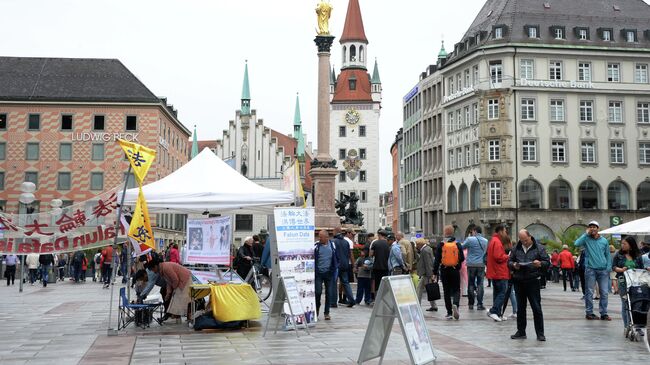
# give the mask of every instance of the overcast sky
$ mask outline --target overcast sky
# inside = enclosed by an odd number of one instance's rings
[[[315,0],[116,0],[108,1],[86,0],[0,0],[3,29],[0,56],[21,56],[119,58],[137,77],[157,95],[166,97],[179,111],[179,118],[190,130],[196,123],[199,139],[218,139],[239,107],[245,59],[249,61],[252,106],[267,126],[287,134],[292,132],[295,93],[300,92],[303,127],[310,141],[316,144],[317,50],[313,40],[316,30]],[[380,120],[380,191],[390,190],[392,181],[389,149],[396,132],[402,126],[401,99],[417,82],[419,73],[435,60],[444,36],[448,52],[461,37],[485,0],[440,1],[424,0],[390,1],[386,0],[360,0],[366,35],[369,40],[368,55],[370,72],[374,58],[378,59],[383,89],[383,107]],[[337,38],[332,50],[332,62],[339,69],[341,53],[338,40],[342,31],[348,0],[331,0],[334,9],[330,22],[330,30]]]

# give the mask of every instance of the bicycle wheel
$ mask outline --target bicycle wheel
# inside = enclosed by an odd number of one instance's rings
[[[260,301],[265,301],[270,297],[272,290],[272,285],[271,278],[261,273],[258,277],[260,287],[257,291],[258,296],[260,299]]]

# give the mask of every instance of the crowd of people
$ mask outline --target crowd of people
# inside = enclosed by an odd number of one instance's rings
[[[624,237],[618,252],[605,237],[599,236],[599,222],[591,221],[585,233],[572,243],[575,252],[571,252],[567,241],[560,250],[554,250],[549,254],[546,246],[525,229],[516,232],[516,240],[512,239],[506,225],[497,225],[489,239],[485,238],[480,226],[470,226],[464,240],[454,238],[454,226],[444,226],[444,240],[432,243],[423,238],[405,240],[403,233],[380,229],[376,235],[370,233],[364,246],[354,244],[355,232],[351,229],[335,228],[331,236],[325,229],[319,232],[314,251],[316,272],[315,276],[316,312],[320,315],[323,286],[325,287],[324,308],[324,320],[331,320],[330,309],[341,304],[350,307],[360,304],[373,305],[375,295],[384,276],[410,274],[417,283],[416,294],[420,303],[429,284],[440,282],[447,320],[459,320],[461,315],[461,296],[467,296],[467,310],[484,311],[491,320],[498,322],[516,319],[517,331],[510,337],[515,340],[527,338],[527,309],[532,310],[536,340],[546,341],[541,296],[548,282],[559,284],[561,278],[564,291],[582,292],[587,320],[611,321],[608,311],[608,294],[617,292],[617,282],[628,269],[650,269],[650,242],[639,243],[631,236]],[[488,308],[483,300],[486,279],[488,287],[492,287],[492,305]],[[431,300],[426,311],[438,311],[437,301]],[[623,323],[626,327],[630,321],[623,301]],[[594,314],[594,299],[599,300],[599,315]],[[356,297],[349,283],[355,280],[357,284]],[[509,302],[513,313],[505,314]],[[355,258],[354,248],[359,251]]]

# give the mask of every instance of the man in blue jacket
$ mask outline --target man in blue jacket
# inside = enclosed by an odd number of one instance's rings
[[[325,285],[325,299],[324,320],[330,320],[330,310],[332,294],[335,289],[334,285],[333,276],[338,266],[336,255],[336,249],[332,241],[330,241],[328,232],[322,229],[319,233],[319,240],[315,244],[314,254],[315,274],[315,288],[316,312],[318,317],[321,305],[322,286]]]
[[[586,319],[591,320],[599,319],[593,312],[593,295],[595,283],[598,283],[600,298],[599,307],[601,320],[611,321],[611,318],[607,314],[609,282],[609,273],[611,272],[612,260],[609,250],[609,242],[603,237],[598,234],[599,224],[595,221],[591,221],[588,225],[586,232],[574,242],[576,247],[584,247],[586,251],[585,274],[585,284],[586,288],[584,297],[586,310]]]
[[[480,226],[472,226],[469,236],[462,245],[462,249],[468,249],[466,261],[468,276],[468,305],[470,310],[472,310],[476,299],[477,306],[477,310],[486,310],[483,305],[484,289],[484,284],[486,251],[488,246],[488,240],[482,236],[482,231]]]
[[[345,293],[344,300],[339,303],[345,304],[349,307],[353,307],[355,303],[355,299],[353,296],[349,280],[351,270],[352,270],[354,263],[352,259],[352,254],[350,244],[344,237],[341,231],[341,227],[334,227],[334,243],[336,251],[336,257],[338,265],[337,275],[343,290],[341,290]],[[334,295],[336,292],[336,276],[334,279]],[[337,299],[336,295],[332,300],[336,300]]]

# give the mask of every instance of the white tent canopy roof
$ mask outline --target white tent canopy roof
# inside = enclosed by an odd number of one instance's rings
[[[207,211],[216,214],[230,214],[244,211],[248,212],[271,213],[275,206],[291,204],[294,200],[292,192],[275,190],[263,187],[244,177],[214,154],[209,148],[205,148],[202,152],[171,174],[157,181],[143,186],[144,195],[150,212],[167,213],[201,214]],[[135,205],[138,194],[138,188],[126,190],[124,206]],[[120,191],[118,202],[121,196]]]
[[[650,235],[650,216],[616,226],[610,228],[599,232],[601,234],[616,234],[639,235]]]

